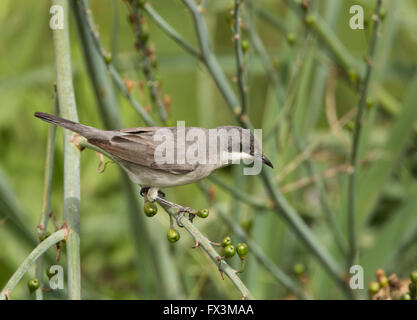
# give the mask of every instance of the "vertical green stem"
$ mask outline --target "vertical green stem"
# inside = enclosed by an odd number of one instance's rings
[[[237,68],[237,79],[241,100],[241,112],[244,116],[247,112],[247,104],[248,106],[247,97],[247,91],[245,87],[244,80],[243,52],[242,49],[242,37],[240,25],[240,12],[241,0],[235,0],[234,15],[234,38],[235,49]]]
[[[138,200],[138,192],[124,171],[120,169],[121,184],[127,199],[129,210],[130,231],[135,249],[137,265],[137,272],[140,284],[149,298],[153,296],[149,293],[154,291],[156,287],[159,291],[159,296],[165,299],[180,299],[184,297],[183,290],[179,277],[178,270],[175,265],[172,255],[168,248],[167,242],[157,239],[152,225],[147,222],[142,210],[142,202]],[[116,129],[122,126],[117,107],[117,100],[110,79],[107,74],[105,61],[102,56],[105,51],[102,46],[95,30],[94,19],[86,1],[78,0],[78,5],[72,2],[72,7],[76,20],[86,64],[96,97],[104,124],[107,129]],[[144,275],[152,272],[151,276],[145,278]],[[143,259],[147,255],[152,259]]]
[[[48,135],[46,157],[45,163],[44,184],[43,191],[42,210],[37,229],[38,231],[38,236],[41,236],[46,230],[50,212],[51,208],[52,182],[53,178],[54,160],[55,146],[56,134],[57,126],[50,124],[48,130]],[[42,284],[43,272],[43,258],[41,257],[36,261],[35,268],[35,272],[36,276]],[[55,87],[54,97],[53,114],[56,114],[58,111],[58,99],[56,93],[56,89]],[[43,300],[43,294],[42,290],[36,290],[36,300]]]
[[[64,220],[71,230],[66,245],[68,271],[67,269],[68,281],[68,289],[69,299],[81,299],[80,251],[80,152],[71,141],[73,137],[72,131],[64,130]],[[60,108],[60,115],[64,118],[78,122],[78,118],[75,99],[72,77],[70,47],[68,15],[68,2],[64,0],[52,0],[53,5],[59,6],[63,9],[64,29],[53,29],[53,39],[54,45],[58,96]]]
[[[158,86],[158,82],[155,78],[152,72],[152,61],[149,53],[150,51],[147,45],[147,40],[143,40],[144,32],[142,24],[143,16],[143,11],[139,7],[138,1],[132,1],[132,7],[135,20],[132,24],[135,34],[138,47],[138,50],[142,51],[142,69],[146,79],[150,92],[152,100],[158,108],[159,116],[163,124],[166,124],[167,118],[165,107],[161,99]]]
[[[372,41],[369,50],[369,54],[367,58],[367,66],[364,80],[361,88],[359,104],[355,122],[351,152],[350,163],[353,169],[352,173],[349,175],[348,184],[348,230],[350,249],[348,257],[348,266],[353,264],[357,255],[357,240],[355,224],[355,184],[357,165],[358,150],[360,138],[363,114],[365,108],[369,84],[371,76],[374,53],[378,34],[378,30],[380,19],[380,11],[382,0],[377,0],[376,11],[376,15],[373,32]]]

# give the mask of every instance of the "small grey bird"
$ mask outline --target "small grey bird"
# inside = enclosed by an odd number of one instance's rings
[[[162,141],[158,142],[155,136],[163,129],[174,137],[172,145],[165,143],[165,155],[171,151],[176,160],[179,155],[177,141],[177,127],[141,127],[116,130],[102,130],[65,119],[49,114],[35,111],[35,117],[77,133],[86,138],[88,142],[102,149],[112,155],[116,161],[127,173],[132,181],[141,186],[141,196],[145,193],[147,198],[178,209],[180,215],[176,222],[180,225],[179,220],[185,212],[196,214],[193,209],[181,206],[166,200],[163,193],[159,189],[165,187],[179,186],[196,182],[208,176],[215,170],[233,163],[230,159],[239,160],[249,159],[258,160],[273,168],[272,163],[262,154],[261,149],[252,134],[245,140],[242,136],[243,129],[235,126],[226,126],[214,128],[227,133],[232,131],[240,133],[240,139],[227,138],[226,144],[216,143],[217,155],[213,162],[208,160],[208,154],[205,154],[193,162],[187,161],[174,161],[166,163],[157,162],[155,155]],[[208,148],[209,129],[190,127],[184,127],[185,135],[195,129],[203,133]],[[185,140],[184,147],[184,153],[191,151],[192,142]],[[221,160],[221,155],[230,157],[228,161]]]

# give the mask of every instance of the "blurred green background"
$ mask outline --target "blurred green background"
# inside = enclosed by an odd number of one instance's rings
[[[373,279],[375,270],[380,267],[403,278],[417,265],[417,165],[416,112],[404,110],[415,78],[417,62],[417,4],[414,0],[384,1],[386,14],[379,37],[368,106],[364,116],[357,184],[360,256],[358,260],[365,270],[365,289],[359,293],[366,297],[366,284]],[[0,288],[6,282],[36,243],[36,228],[42,207],[42,192],[48,125],[32,117],[35,111],[52,112],[55,72],[52,33],[49,27],[49,1],[3,0],[0,4],[0,179],[1,189],[0,212]],[[255,3],[271,14],[296,37],[295,45],[290,45],[285,34],[278,31],[252,10],[248,11],[286,94],[292,90],[292,99],[285,100],[290,108],[292,120],[307,147],[320,139],[309,158],[320,173],[348,162],[352,132],[348,126],[339,130],[331,129],[329,123],[334,115],[340,118],[358,105],[358,93],[321,39],[310,34],[300,18],[284,1],[260,0]],[[92,150],[82,152],[81,177],[81,260],[83,297],[98,299],[161,299],[146,249],[149,244],[141,242],[139,255],[132,243],[132,229],[127,215],[128,207],[116,165],[110,163],[102,175],[97,172],[98,158]],[[147,19],[150,42],[155,49],[158,65],[155,73],[165,95],[172,100],[169,115],[170,121],[185,120],[187,126],[211,127],[237,124],[205,67],[185,52],[151,21]],[[256,210],[235,200],[226,192],[207,181],[216,195],[215,202],[234,219],[236,224],[243,224],[268,257],[298,282],[292,270],[295,263],[306,265],[304,288],[316,299],[344,297],[326,273],[280,217],[273,212]],[[190,249],[194,242],[190,235],[180,229],[181,240],[172,246],[166,239],[169,222],[165,214],[160,213],[154,219],[141,219],[151,231],[153,240],[168,248],[172,263],[179,276],[181,295],[167,298],[208,299],[240,299],[239,294],[229,279],[222,280],[216,267],[200,249]],[[272,131],[278,103],[260,59],[250,42],[246,58],[250,117],[255,128],[263,129],[265,152],[275,165],[274,175],[279,175],[299,154],[287,125],[280,126],[276,132]],[[103,46],[114,53],[113,60],[122,77],[136,81],[132,94],[157,118],[157,111],[147,93],[139,91],[137,81],[145,82],[134,46],[134,36],[128,20],[129,10],[123,1],[91,0],[90,4]],[[294,170],[282,177],[277,185],[327,249],[343,263],[323,217],[315,184],[304,180],[311,176],[302,163],[297,163]],[[359,65],[368,52],[371,30],[350,30],[349,25],[349,7],[355,3],[363,5],[368,26],[376,1],[312,0],[311,11],[318,13]],[[232,33],[227,19],[233,0],[202,1],[207,6],[204,14],[213,48],[233,87],[236,67]],[[74,18],[70,13],[72,67],[79,121],[92,126],[102,127],[94,94],[85,64]],[[241,277],[256,298],[281,299],[293,295],[280,284],[249,254],[247,268]],[[189,12],[181,1],[149,0],[150,5],[190,43],[198,47],[195,31]],[[347,174],[344,170],[322,180],[337,221],[346,239]],[[243,175],[240,165],[223,169],[217,175],[230,184],[266,203],[268,199],[260,179]],[[52,211],[62,225],[63,176],[62,130],[58,128],[53,182]],[[169,200],[196,208],[208,207],[206,199],[195,185],[165,190]],[[232,233],[212,209],[209,219],[195,219],[197,227],[214,242]],[[143,122],[124,97],[118,93],[118,106],[125,127],[143,126]],[[27,280],[34,275],[33,268],[13,292],[13,298],[31,299],[26,287]],[[235,256],[230,263],[238,269],[240,260]],[[46,293],[46,298],[60,298],[54,293]],[[65,267],[65,253],[59,263]],[[417,109],[417,99],[411,104]]]

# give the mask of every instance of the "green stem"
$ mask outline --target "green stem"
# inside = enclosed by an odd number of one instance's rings
[[[248,107],[247,90],[245,86],[244,79],[243,53],[242,48],[242,37],[240,25],[240,12],[241,0],[235,0],[234,15],[234,35],[233,39],[234,39],[236,58],[237,70],[237,79],[238,85],[241,101],[241,112],[244,116],[247,112]]]
[[[220,271],[226,274],[239,291],[241,292],[243,299],[253,300],[254,298],[250,292],[245,285],[237,275],[237,272],[226,262],[222,259],[220,259],[221,256],[217,253],[210,240],[205,237],[195,226],[189,219],[182,219],[182,223],[184,227],[191,235],[195,239],[196,243],[200,247],[204,250],[215,264],[218,265]],[[178,213],[172,208],[163,204],[162,207],[172,216],[176,216]]]
[[[295,233],[311,251],[340,287],[349,297],[354,297],[345,282],[344,274],[333,258],[323,246],[319,242],[315,236],[281,194],[276,188],[269,172],[263,170],[261,174],[264,184],[267,189],[274,204],[274,211],[283,216]],[[237,119],[244,128],[252,129],[249,119],[243,119],[240,115],[240,108],[236,107],[238,104],[237,99],[215,57],[210,48],[207,30],[204,20],[195,2],[191,0],[182,0],[185,5],[189,8],[193,18],[202,54],[207,67],[212,76],[226,100],[229,107],[234,112]]]
[[[69,299],[81,299],[80,251],[80,152],[71,141],[74,133],[64,129],[64,220],[72,231],[67,241],[68,286]],[[78,119],[72,79],[69,33],[68,12],[68,1],[64,0],[52,0],[53,5],[61,6],[64,10],[64,29],[53,29],[53,34],[55,57],[57,84],[57,90],[60,109],[60,114],[63,118],[78,122]]]
[[[319,194],[319,199],[321,207],[324,212],[327,224],[328,224],[329,228],[332,233],[337,245],[342,253],[346,255],[347,251],[346,245],[339,227],[335,219],[335,215],[332,211],[326,194],[324,184],[321,179],[314,179],[314,183],[317,190]],[[299,153],[302,153],[305,149],[304,145],[296,131],[295,125],[291,124],[295,145]],[[316,176],[316,171],[315,167],[313,163],[310,159],[310,157],[307,157],[304,162],[307,172],[309,176]]]
[[[167,244],[154,238],[153,226],[148,224],[142,212],[142,206],[135,187],[130,181],[125,172],[120,167],[120,174],[121,184],[127,198],[130,229],[136,256],[137,266],[137,272],[139,283],[149,297],[155,288],[156,282],[160,297],[167,299],[178,299],[184,297],[182,285],[180,281],[178,272]],[[122,126],[120,117],[117,108],[117,102],[111,82],[106,72],[105,62],[100,58],[101,44],[93,30],[94,22],[92,14],[85,0],[78,0],[79,5],[73,4],[73,10],[75,15],[80,36],[83,46],[85,60],[99,107],[100,113],[107,129],[114,129]],[[87,147],[103,154],[117,163],[113,156],[90,144],[83,138],[80,142],[80,147]],[[153,277],[143,277],[144,272],[151,273],[154,269]],[[145,261],[143,258],[144,254],[152,258]]]
[[[218,176],[214,174],[208,177],[208,179],[222,189],[228,192],[235,198],[259,210],[268,209],[272,209],[266,205],[262,202],[259,201],[245,193],[241,192],[239,188],[234,187],[227,184],[224,181],[217,177]]]
[[[147,2],[144,7],[145,11],[160,28],[179,45],[186,51],[193,56],[200,59],[200,53],[195,48],[185,41],[183,37],[170,25],[154,10],[149,2]]]
[[[253,45],[255,50],[257,54],[261,60],[265,70],[268,78],[273,87],[278,99],[278,103],[282,103],[284,99],[284,91],[280,80],[277,73],[274,69],[272,60],[269,55],[260,37],[256,31],[254,26],[251,20],[247,14],[245,20],[248,27],[248,31],[250,40]]]
[[[109,61],[109,55],[107,51],[102,47],[91,13],[85,1],[77,1],[79,8],[79,13],[84,16],[86,28],[90,31],[94,45],[105,63],[106,67],[114,82],[118,88],[127,99],[135,110],[136,110],[147,125],[151,126],[155,126],[155,123],[139,102],[137,102],[126,87],[122,78],[116,69],[111,61]],[[108,110],[109,116],[114,119],[118,117],[117,109],[113,111],[114,107]]]
[[[159,93],[158,82],[155,78],[152,71],[152,62],[149,54],[150,50],[146,43],[143,39],[144,30],[143,29],[142,22],[143,14],[141,8],[139,10],[138,1],[132,1],[131,5],[135,16],[135,20],[132,24],[135,34],[138,47],[137,50],[142,52],[142,69],[146,79],[148,87],[149,87],[152,101],[157,106],[160,118],[163,124],[166,124],[167,120],[167,116],[165,108]]]
[[[225,99],[231,111],[236,115],[241,115],[241,109],[239,101],[233,91],[217,60],[212,51],[208,37],[208,33],[207,28],[199,8],[194,0],[182,0],[185,5],[187,6],[191,13],[193,18],[198,40],[202,56],[202,59],[220,91]]]
[[[11,293],[14,289],[18,283],[37,259],[42,256],[44,252],[57,243],[66,239],[70,237],[72,232],[68,228],[64,228],[57,231],[43,241],[36,247],[33,250],[25,259],[9,280],[5,286],[2,290],[0,294],[0,300],[9,299]]]
[[[43,195],[42,206],[42,210],[37,229],[38,231],[38,236],[41,236],[46,231],[49,218],[49,215],[51,211],[51,206],[52,184],[53,178],[54,160],[55,146],[56,134],[57,126],[50,124],[48,130],[48,135],[46,156],[45,165],[44,182]],[[42,284],[43,272],[43,261],[42,257],[38,259],[35,265],[35,272],[36,276]],[[55,90],[54,97],[53,114],[57,114],[58,110],[58,99]],[[42,290],[36,290],[36,300],[43,300],[43,295]]]
[[[272,261],[267,257],[263,251],[256,242],[250,239],[245,231],[228,215],[217,205],[215,203],[214,205],[216,212],[232,231],[234,235],[242,241],[246,242],[250,250],[250,254],[252,254],[265,269],[280,283],[289,290],[293,292],[303,299],[307,299],[308,298],[301,287],[300,287],[282,270]],[[199,188],[204,194],[210,203],[209,189],[202,183],[198,183]]]
[[[362,120],[365,107],[372,70],[372,66],[377,38],[380,19],[380,10],[382,2],[381,0],[377,0],[376,11],[376,17],[373,32],[371,45],[370,45],[366,71],[360,94],[360,99],[355,122],[351,152],[350,163],[353,169],[352,173],[349,175],[348,184],[348,229],[350,249],[348,260],[348,266],[352,265],[356,258],[358,249],[357,246],[357,240],[355,224],[355,182],[357,167],[357,160],[360,137],[362,124]]]

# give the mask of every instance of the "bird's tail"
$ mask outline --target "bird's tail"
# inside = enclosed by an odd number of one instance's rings
[[[75,122],[49,114],[41,112],[35,112],[34,116],[42,120],[75,132],[88,139],[92,139],[92,138],[96,139],[105,138],[105,131],[101,130],[91,127]]]

